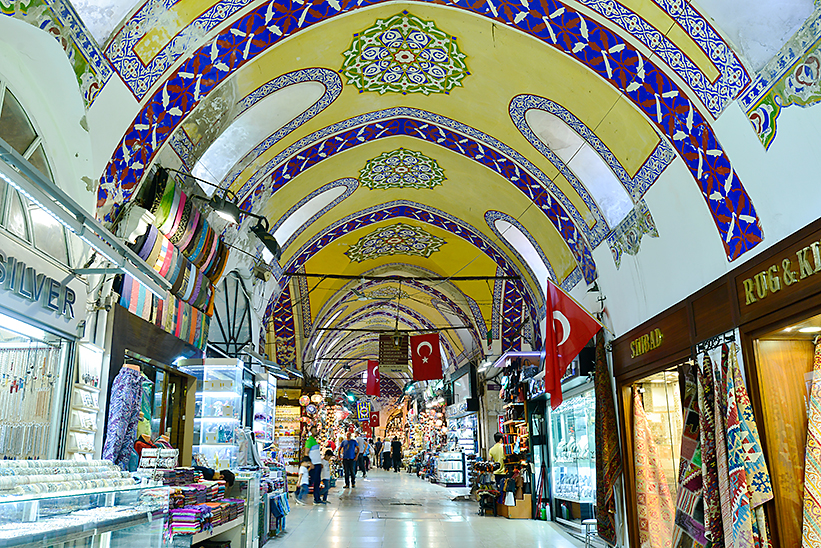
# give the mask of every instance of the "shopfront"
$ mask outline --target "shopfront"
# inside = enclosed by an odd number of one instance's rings
[[[82,333],[85,320],[86,284],[56,264],[0,229],[0,370],[4,379],[0,393],[0,456],[9,459],[55,459],[93,453],[95,421],[88,421],[87,434],[79,435],[69,431],[69,425],[77,426],[72,410],[85,406],[94,410],[98,391],[93,385],[99,380],[99,367],[93,368],[82,379],[75,365],[77,343]],[[5,187],[0,187],[0,206],[5,192]],[[10,192],[11,199],[19,199]]]
[[[638,545],[647,540],[636,517],[648,510],[640,505],[651,502],[662,522],[677,513],[676,502],[689,494],[680,495],[680,464],[691,458],[682,452],[692,423],[697,431],[705,425],[692,411],[694,398],[702,398],[705,377],[709,391],[732,395],[731,381],[739,404],[751,407],[750,423],[757,427],[752,454],[758,463],[765,462],[765,481],[751,486],[751,511],[766,520],[773,546],[792,548],[801,546],[804,498],[805,456],[808,429],[817,428],[809,418],[814,377],[813,360],[821,327],[821,221],[817,221],[683,301],[613,342],[613,354],[624,455],[628,527],[631,544]],[[732,452],[732,441],[726,437],[731,426],[725,418],[727,401],[716,395],[714,432],[718,443],[725,443]],[[651,496],[641,490],[653,483],[661,487]],[[670,534],[679,536],[679,530],[668,524]]]

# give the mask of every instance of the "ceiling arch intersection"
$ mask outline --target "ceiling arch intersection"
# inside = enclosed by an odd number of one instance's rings
[[[604,3],[599,0],[582,0],[566,2],[540,2],[534,5],[504,1],[493,4],[472,4],[464,0],[448,2],[452,6],[507,24],[523,32],[540,37],[547,31],[557,40],[550,26],[557,14],[579,15],[575,7],[580,5],[592,10],[598,24],[607,26],[620,35],[649,49],[691,89],[714,118],[749,84],[750,78],[735,52],[698,10],[689,3],[672,0],[657,0],[637,11],[625,3]],[[377,5],[383,1],[326,0],[305,6],[298,0],[260,4],[251,15],[265,14],[264,18],[241,16],[241,10],[249,5],[248,0],[228,1],[209,0],[213,3],[193,18],[177,13],[177,4],[184,7],[184,3],[171,0],[159,4],[154,0],[144,0],[113,34],[105,48],[106,56],[137,99],[141,100],[186,52],[229,32],[242,36],[261,36],[265,28],[276,41],[287,38],[320,22],[361,8]],[[155,34],[159,18],[168,11],[175,14],[177,28],[169,29],[167,19],[161,28],[167,38],[147,41],[147,34]],[[223,28],[230,19],[237,20],[227,29]],[[218,36],[212,36],[213,31],[219,28]]]
[[[575,59],[608,82],[634,104],[669,138],[697,181],[709,206],[729,259],[733,260],[759,243],[763,236],[754,207],[706,119],[678,83],[617,33],[557,1],[541,0],[539,10],[528,10],[504,1],[497,17]],[[288,35],[339,14],[339,10],[292,4],[272,4],[252,10],[232,23],[207,45],[201,47],[180,65],[153,94],[122,139],[103,175],[98,191],[98,215],[111,222],[122,204],[130,198],[158,151],[173,131],[201,99],[231,74]],[[345,3],[345,10],[354,6],[353,1]],[[470,11],[471,5],[454,5]],[[279,23],[271,24],[275,15],[279,17]]]
[[[508,275],[522,275],[518,268],[509,260],[502,250],[473,227],[446,213],[426,205],[404,200],[400,200],[377,205],[342,219],[313,236],[298,252],[291,256],[285,268],[288,272],[303,266],[312,256],[332,242],[354,230],[388,219],[404,217],[443,228],[475,246],[497,264]],[[543,300],[541,294],[528,282],[523,287],[528,304],[537,311]],[[272,298],[266,310],[265,319],[270,318],[279,298]],[[284,276],[280,280],[280,287],[287,287],[289,276]],[[535,276],[529,271],[529,278],[535,282]],[[530,268],[525,264],[524,269]]]
[[[273,195],[288,182],[315,165],[344,151],[378,139],[402,135],[430,142],[477,162],[509,181],[534,203],[551,222],[564,239],[580,265],[586,281],[591,282],[596,278],[595,264],[585,236],[595,246],[610,232],[593,199],[587,194],[587,204],[599,219],[591,229],[564,194],[537,168],[519,153],[493,138],[468,126],[439,115],[412,108],[398,107],[359,116],[323,129],[290,146],[258,170],[237,192],[241,200],[241,208],[248,212]],[[459,127],[459,133],[450,127]]]

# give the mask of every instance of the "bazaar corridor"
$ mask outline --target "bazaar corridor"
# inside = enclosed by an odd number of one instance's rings
[[[427,482],[409,474],[371,470],[366,478],[358,477],[355,489],[343,489],[341,480],[330,492],[327,505],[312,505],[308,496],[306,506],[292,505],[286,523],[286,532],[277,538],[267,541],[266,548],[286,547],[291,548],[412,548],[496,548],[500,546],[525,546],[535,548],[573,548],[583,546],[553,522],[529,520],[509,520],[503,517],[477,516],[477,503],[470,501],[451,501],[452,493],[446,488]]]

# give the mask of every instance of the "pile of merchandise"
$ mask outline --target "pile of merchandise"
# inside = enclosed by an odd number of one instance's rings
[[[200,482],[203,478],[201,472],[193,468],[180,467],[172,469],[156,469],[154,479],[161,482],[165,485],[172,486],[188,485]]]
[[[50,460],[1,460],[0,465],[0,495],[16,495],[63,492],[70,491],[133,486],[135,482],[129,472],[124,472],[107,460],[80,461]]]
[[[225,499],[226,484],[223,480],[209,481],[201,480],[189,485],[176,485],[172,487],[170,497],[170,507],[169,530],[172,535],[193,535],[204,531],[209,532],[215,527],[235,520],[244,516],[244,499]],[[187,472],[192,469],[179,468],[175,470],[163,472],[180,472],[180,474],[164,474],[164,480],[176,482],[179,477],[201,477],[199,471],[192,476]]]

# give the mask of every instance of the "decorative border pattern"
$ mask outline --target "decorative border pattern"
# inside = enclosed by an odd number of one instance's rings
[[[620,162],[611,151],[586,124],[565,108],[554,101],[538,96],[523,94],[512,98],[509,107],[509,114],[513,123],[526,139],[561,172],[586,203],[594,201],[588,194],[586,187],[556,154],[535,134],[526,121],[527,110],[535,109],[542,110],[558,117],[569,126],[592,147],[607,164],[631,196],[634,202],[639,200],[666,168],[676,157],[675,151],[668,142],[660,138],[659,143],[638,171],[635,177],[631,178]]]
[[[338,154],[374,140],[402,135],[430,142],[477,162],[509,181],[537,205],[562,236],[581,267],[587,281],[591,282],[597,277],[595,264],[589,247],[576,229],[581,226],[595,242],[601,241],[609,230],[600,214],[600,220],[590,232],[585,222],[563,193],[535,166],[515,151],[495,139],[469,127],[441,116],[415,109],[399,107],[364,115],[327,127],[294,143],[258,169],[237,193],[243,210],[250,211],[261,201],[270,197],[291,180],[320,163]],[[441,121],[481,136],[485,142],[474,141],[470,136],[439,124]],[[418,114],[423,120],[403,116],[387,117],[399,114]],[[366,126],[356,126],[353,121],[369,120]],[[342,127],[350,127],[341,133],[333,132]],[[572,220],[564,203],[571,207]],[[546,186],[553,194],[543,191]],[[323,139],[317,141],[317,135],[322,135]],[[375,117],[380,121],[369,121]]]
[[[345,186],[346,190],[340,195],[307,220],[302,223],[298,228],[281,247],[284,252],[306,229],[334,207],[350,196],[358,187],[359,184],[356,178],[342,178],[326,184],[302,198],[291,208],[284,214],[279,219],[269,230],[273,234],[290,217],[303,206],[317,196],[333,188]]]
[[[298,302],[301,306],[302,320],[302,333],[308,333],[312,331],[312,318],[309,294],[308,279],[304,276],[297,277],[298,295]],[[304,266],[299,269],[299,273],[305,273],[305,269]]]
[[[492,340],[499,340],[501,336],[501,318],[502,292],[504,284],[504,280],[497,279],[494,283],[493,294],[492,314],[491,318],[492,336]],[[497,266],[496,276],[502,276],[504,273],[501,267]]]
[[[254,159],[299,127],[313,118],[335,101],[341,93],[342,83],[339,75],[333,71],[323,68],[314,67],[290,72],[270,80],[236,102],[234,120],[260,101],[274,93],[291,85],[309,82],[318,82],[324,86],[325,92],[314,104],[277,130],[256,146],[232,166],[230,173],[235,172],[239,174]],[[182,125],[171,136],[170,145],[188,168],[192,170],[197,159],[193,157],[194,144]]]
[[[654,0],[701,48],[721,73],[713,83],[682,50],[640,16],[622,4],[608,0],[578,0],[581,4],[593,9],[649,48],[687,83],[715,118],[750,82],[749,76],[735,53],[710,24],[690,3],[677,0]],[[146,67],[132,49],[150,26],[149,19],[173,6],[177,0],[149,0],[116,32],[105,53],[136,97],[140,100],[169,67],[176,63],[187,47],[205,39],[208,33],[247,5],[250,0],[224,0],[209,9],[183,30]],[[266,14],[264,24],[278,40],[318,22],[380,1],[352,1],[326,0],[317,5],[306,5],[292,0],[293,4],[262,6]],[[462,8],[526,31],[536,27],[540,16],[554,14],[561,9],[575,13],[572,9],[558,2],[540,2],[532,8],[528,2],[518,3],[506,1],[500,3],[472,4],[466,0],[446,0],[445,5]],[[246,25],[241,31],[255,33],[254,28]],[[441,0],[425,0],[437,4]]]
[[[821,9],[817,9],[813,14],[779,52],[755,77],[752,84],[739,98],[739,103],[744,110],[758,138],[767,151],[777,135],[777,119],[783,109],[792,105],[804,107],[818,103],[821,92],[819,84],[819,61],[821,45]]]
[[[669,138],[697,181],[708,203],[729,260],[733,261],[760,243],[763,236],[756,211],[707,120],[673,79],[615,32],[554,0],[539,0],[532,10],[512,0],[499,0],[497,8],[493,3],[494,18],[543,41],[587,67],[623,94]],[[306,5],[300,0],[287,0],[258,7],[237,19],[183,62],[147,101],[124,136],[102,176],[98,191],[98,215],[110,222],[131,196],[160,147],[197,103],[230,75],[287,36],[353,8],[377,4],[385,0],[333,0],[334,4]],[[486,15],[465,0],[458,0],[453,6]],[[254,34],[254,39],[248,40],[248,31]]]
[[[498,246],[472,227],[460,220],[446,213],[424,205],[404,200],[400,200],[374,206],[341,219],[321,232],[317,233],[288,260],[285,271],[291,271],[302,266],[315,254],[330,243],[354,230],[388,219],[403,217],[416,220],[442,228],[467,241],[483,252],[498,265],[505,275],[521,275],[517,267],[509,262]],[[543,300],[539,294],[532,291],[529,284],[518,289],[528,289],[524,295],[527,305],[537,309]],[[272,297],[263,316],[263,324],[272,316],[279,300]],[[279,280],[280,287],[287,287],[289,278],[284,277]],[[530,279],[535,279],[531,272]]]
[[[651,237],[658,238],[659,234],[646,203],[642,199],[613,231],[607,240],[617,269],[619,268],[624,253],[634,256],[638,254],[642,237],[646,234]]]
[[[111,66],[94,40],[71,4],[65,0],[36,0],[23,3],[13,0],[0,2],[0,13],[28,23],[42,30],[57,40],[65,52],[76,78],[86,109],[90,108],[99,93],[110,78],[113,71]]]
[[[276,355],[275,360],[279,365],[296,365],[296,328],[291,296],[290,284],[279,284],[282,289],[276,300],[276,305],[272,310],[273,315],[274,347]],[[267,315],[261,325],[266,326],[271,315]]]
[[[523,303],[521,291],[521,280],[505,280],[504,284],[502,314],[502,351],[505,352],[511,350],[521,350],[522,337],[523,309]]]

